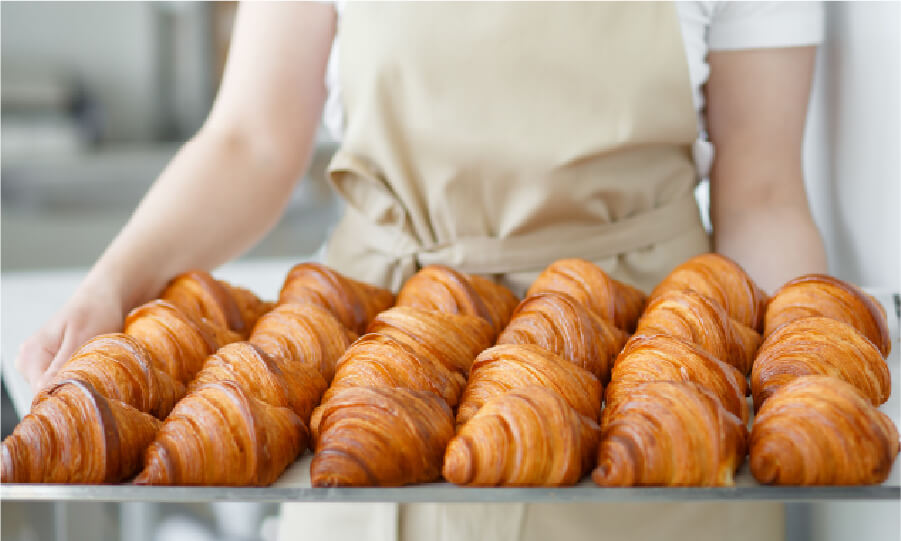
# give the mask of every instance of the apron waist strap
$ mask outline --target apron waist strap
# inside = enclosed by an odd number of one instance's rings
[[[583,226],[555,226],[531,233],[505,238],[481,237],[463,237],[429,246],[421,246],[406,233],[397,229],[368,224],[366,237],[371,248],[393,255],[403,267],[413,264],[418,268],[430,264],[443,264],[467,273],[486,274],[537,271],[559,259],[575,257],[591,260],[597,260],[651,246],[672,239],[688,230],[700,228],[700,216],[693,193],[689,192],[665,205],[631,217],[607,224]]]

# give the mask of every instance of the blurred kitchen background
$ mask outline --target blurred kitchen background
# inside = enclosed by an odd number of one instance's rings
[[[139,199],[176,150],[200,126],[213,100],[226,55],[235,6],[232,2],[27,3],[5,2],[0,5],[2,66],[0,125],[0,172],[2,192],[2,252],[0,267],[3,273],[89,266],[127,219]],[[900,289],[901,212],[899,73],[901,69],[901,5],[897,2],[854,2],[827,5],[827,42],[820,50],[805,147],[805,166],[813,212],[826,241],[832,273],[876,290],[896,292]],[[3,501],[2,540],[28,541],[42,539],[262,539],[273,530],[276,505],[224,504],[27,504]],[[341,211],[323,178],[323,170],[336,145],[322,134],[310,169],[278,226],[245,257],[284,257],[314,253]],[[787,509],[789,539],[799,540],[899,539],[899,502],[791,504]],[[10,432],[17,419],[3,389],[3,436]]]

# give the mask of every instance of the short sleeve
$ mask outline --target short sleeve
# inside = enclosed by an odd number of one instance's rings
[[[789,1],[783,2],[764,2],[737,1],[733,2],[716,2],[713,8],[708,33],[708,50],[727,50],[805,46],[821,44],[824,37],[824,5],[820,2]]]

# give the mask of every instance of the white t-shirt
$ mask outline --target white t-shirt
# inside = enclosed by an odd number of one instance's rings
[[[817,45],[822,42],[824,34],[824,8],[821,2],[679,1],[676,5],[681,29],[692,89],[693,102],[698,115],[699,137],[694,146],[694,157],[700,178],[706,178],[712,162],[713,148],[707,137],[704,109],[704,95],[702,89],[709,76],[708,51]],[[344,118],[338,62],[340,45],[340,30],[332,47],[326,76],[328,92],[323,121],[328,133],[339,141],[343,132]],[[339,18],[344,7],[344,1],[336,1],[335,5]]]

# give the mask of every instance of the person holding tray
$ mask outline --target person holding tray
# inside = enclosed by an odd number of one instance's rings
[[[308,162],[320,114],[342,142],[328,169],[330,180],[347,205],[323,252],[324,262],[349,276],[395,290],[421,266],[438,262],[466,272],[495,276],[520,295],[540,270],[558,258],[579,257],[596,262],[610,275],[648,291],[678,263],[712,249],[735,259],[768,291],[793,276],[827,270],[823,244],[808,208],[801,165],[801,148],[816,49],[823,36],[823,7],[816,3],[681,2],[677,3],[338,3],[246,4],[239,8],[228,62],[217,98],[203,127],[177,154],[65,306],[22,346],[17,364],[35,387],[48,380],[79,345],[97,334],[120,330],[125,313],[155,295],[172,276],[188,268],[213,268],[247,250],[276,223]],[[775,539],[783,536],[780,504],[735,502],[710,504],[510,504],[498,505],[292,504],[283,506],[282,537],[343,539],[543,539],[635,539],[665,530],[668,539]],[[699,179],[710,176],[712,238],[703,228],[694,193]]]

